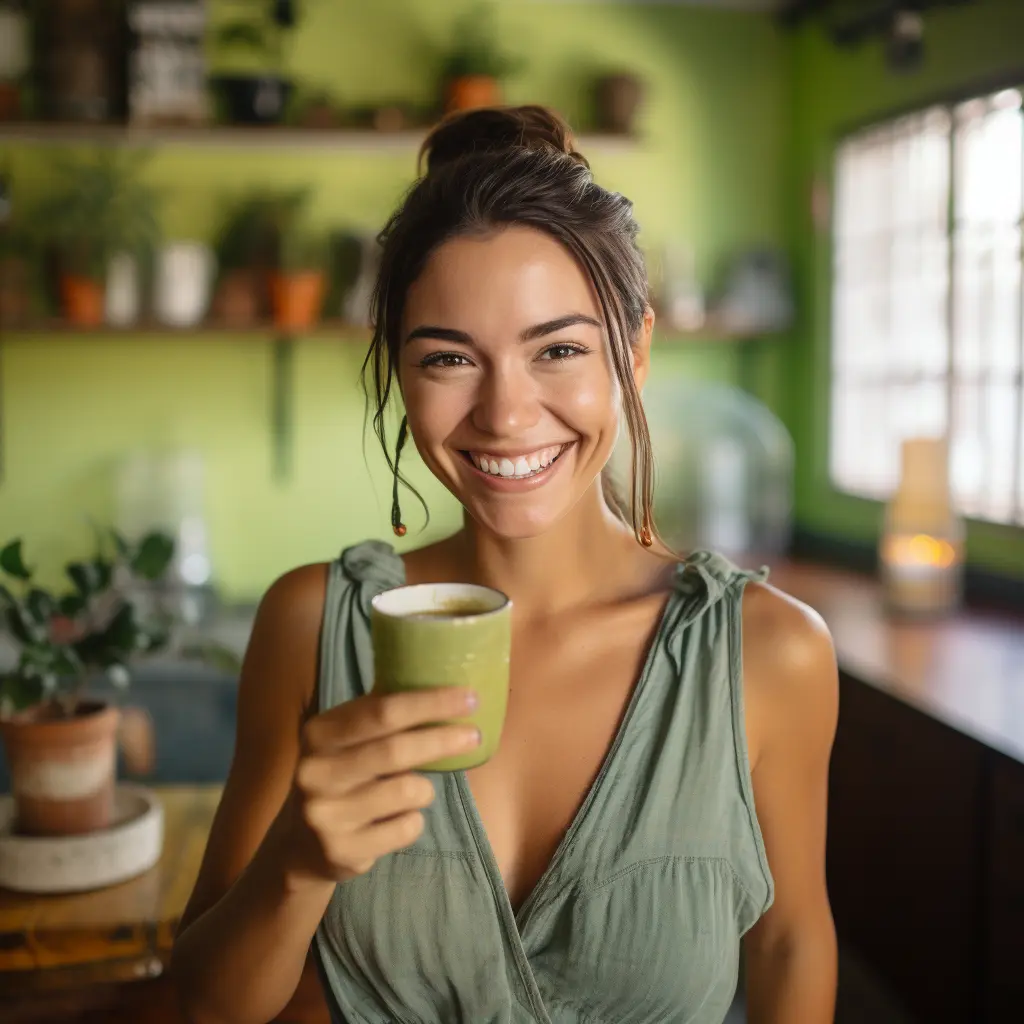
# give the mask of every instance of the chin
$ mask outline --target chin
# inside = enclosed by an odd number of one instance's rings
[[[471,517],[480,527],[496,537],[509,541],[528,540],[541,536],[553,529],[564,517],[569,508],[554,509],[549,507],[511,508],[480,507],[480,503],[468,502],[463,506]]]

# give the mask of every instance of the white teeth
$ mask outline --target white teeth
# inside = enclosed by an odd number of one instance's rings
[[[549,466],[563,451],[564,446],[556,446],[511,459],[507,458],[495,459],[489,456],[468,453],[471,461],[482,472],[505,478],[523,478],[528,477]]]

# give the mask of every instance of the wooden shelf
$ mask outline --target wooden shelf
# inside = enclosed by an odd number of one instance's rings
[[[0,122],[0,142],[52,145],[84,144],[143,146],[172,145],[194,148],[303,148],[365,153],[398,152],[415,152],[426,136],[427,128],[388,132],[360,129],[311,129],[283,126],[256,127],[223,125],[187,127],[141,127],[117,124],[56,123],[40,122]],[[584,134],[577,137],[583,152],[627,152],[639,148],[639,140],[631,136],[606,134]]]
[[[211,322],[187,328],[180,328],[154,323],[142,323],[129,326],[121,326],[104,324],[94,327],[78,327],[59,320],[21,325],[0,324],[0,337],[12,338],[27,337],[67,337],[129,339],[177,339],[184,340],[214,337],[267,340],[284,335],[292,334],[296,340],[310,339],[366,342],[369,337],[369,328],[338,321],[324,321],[306,330],[295,332],[282,331],[270,322],[235,327]]]
[[[0,338],[13,339],[28,337],[52,338],[71,337],[117,339],[177,339],[184,340],[217,337],[242,340],[267,340],[288,335],[297,340],[335,341],[366,344],[371,333],[368,327],[335,320],[324,321],[308,329],[296,332],[282,331],[270,322],[243,327],[235,327],[213,323],[202,324],[189,328],[178,328],[152,323],[145,323],[124,327],[106,324],[95,327],[76,327],[59,320],[24,325],[0,324]],[[699,344],[728,344],[768,339],[777,336],[766,332],[733,331],[711,322],[704,328],[692,330],[655,330],[654,345]]]

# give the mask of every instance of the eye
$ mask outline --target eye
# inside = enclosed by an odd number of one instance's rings
[[[576,356],[585,354],[588,350],[585,346],[569,343],[557,343],[550,346],[540,354],[539,358],[548,361],[564,361],[572,358]]]
[[[455,352],[439,352],[429,354],[422,359],[419,364],[422,367],[439,368],[443,369],[450,368],[455,368],[470,365],[470,361],[462,354]]]

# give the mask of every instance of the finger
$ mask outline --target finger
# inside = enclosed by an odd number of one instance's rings
[[[419,774],[407,773],[370,783],[341,798],[319,796],[309,799],[303,808],[306,823],[319,835],[333,837],[356,834],[366,828],[395,816],[427,807],[435,798],[435,790],[430,780]]]
[[[369,870],[377,859],[415,843],[424,830],[425,820],[421,810],[407,812],[383,821],[372,824],[354,836],[347,837],[336,852],[329,852],[332,861],[361,875]]]
[[[309,799],[338,798],[352,793],[380,778],[405,773],[426,763],[472,749],[479,744],[479,732],[472,726],[443,725],[418,728],[325,753],[307,755],[301,758],[295,774],[296,785]]]
[[[481,739],[479,730],[472,726],[460,725],[442,725],[415,729],[383,737],[356,747],[346,749],[337,756],[350,764],[351,777],[367,779],[389,776],[417,769],[424,764],[471,750],[479,746]]]
[[[307,749],[315,751],[335,750],[440,720],[464,717],[473,711],[475,696],[472,691],[463,687],[439,687],[430,689],[381,695],[372,694],[341,704],[309,720],[303,730]]]

